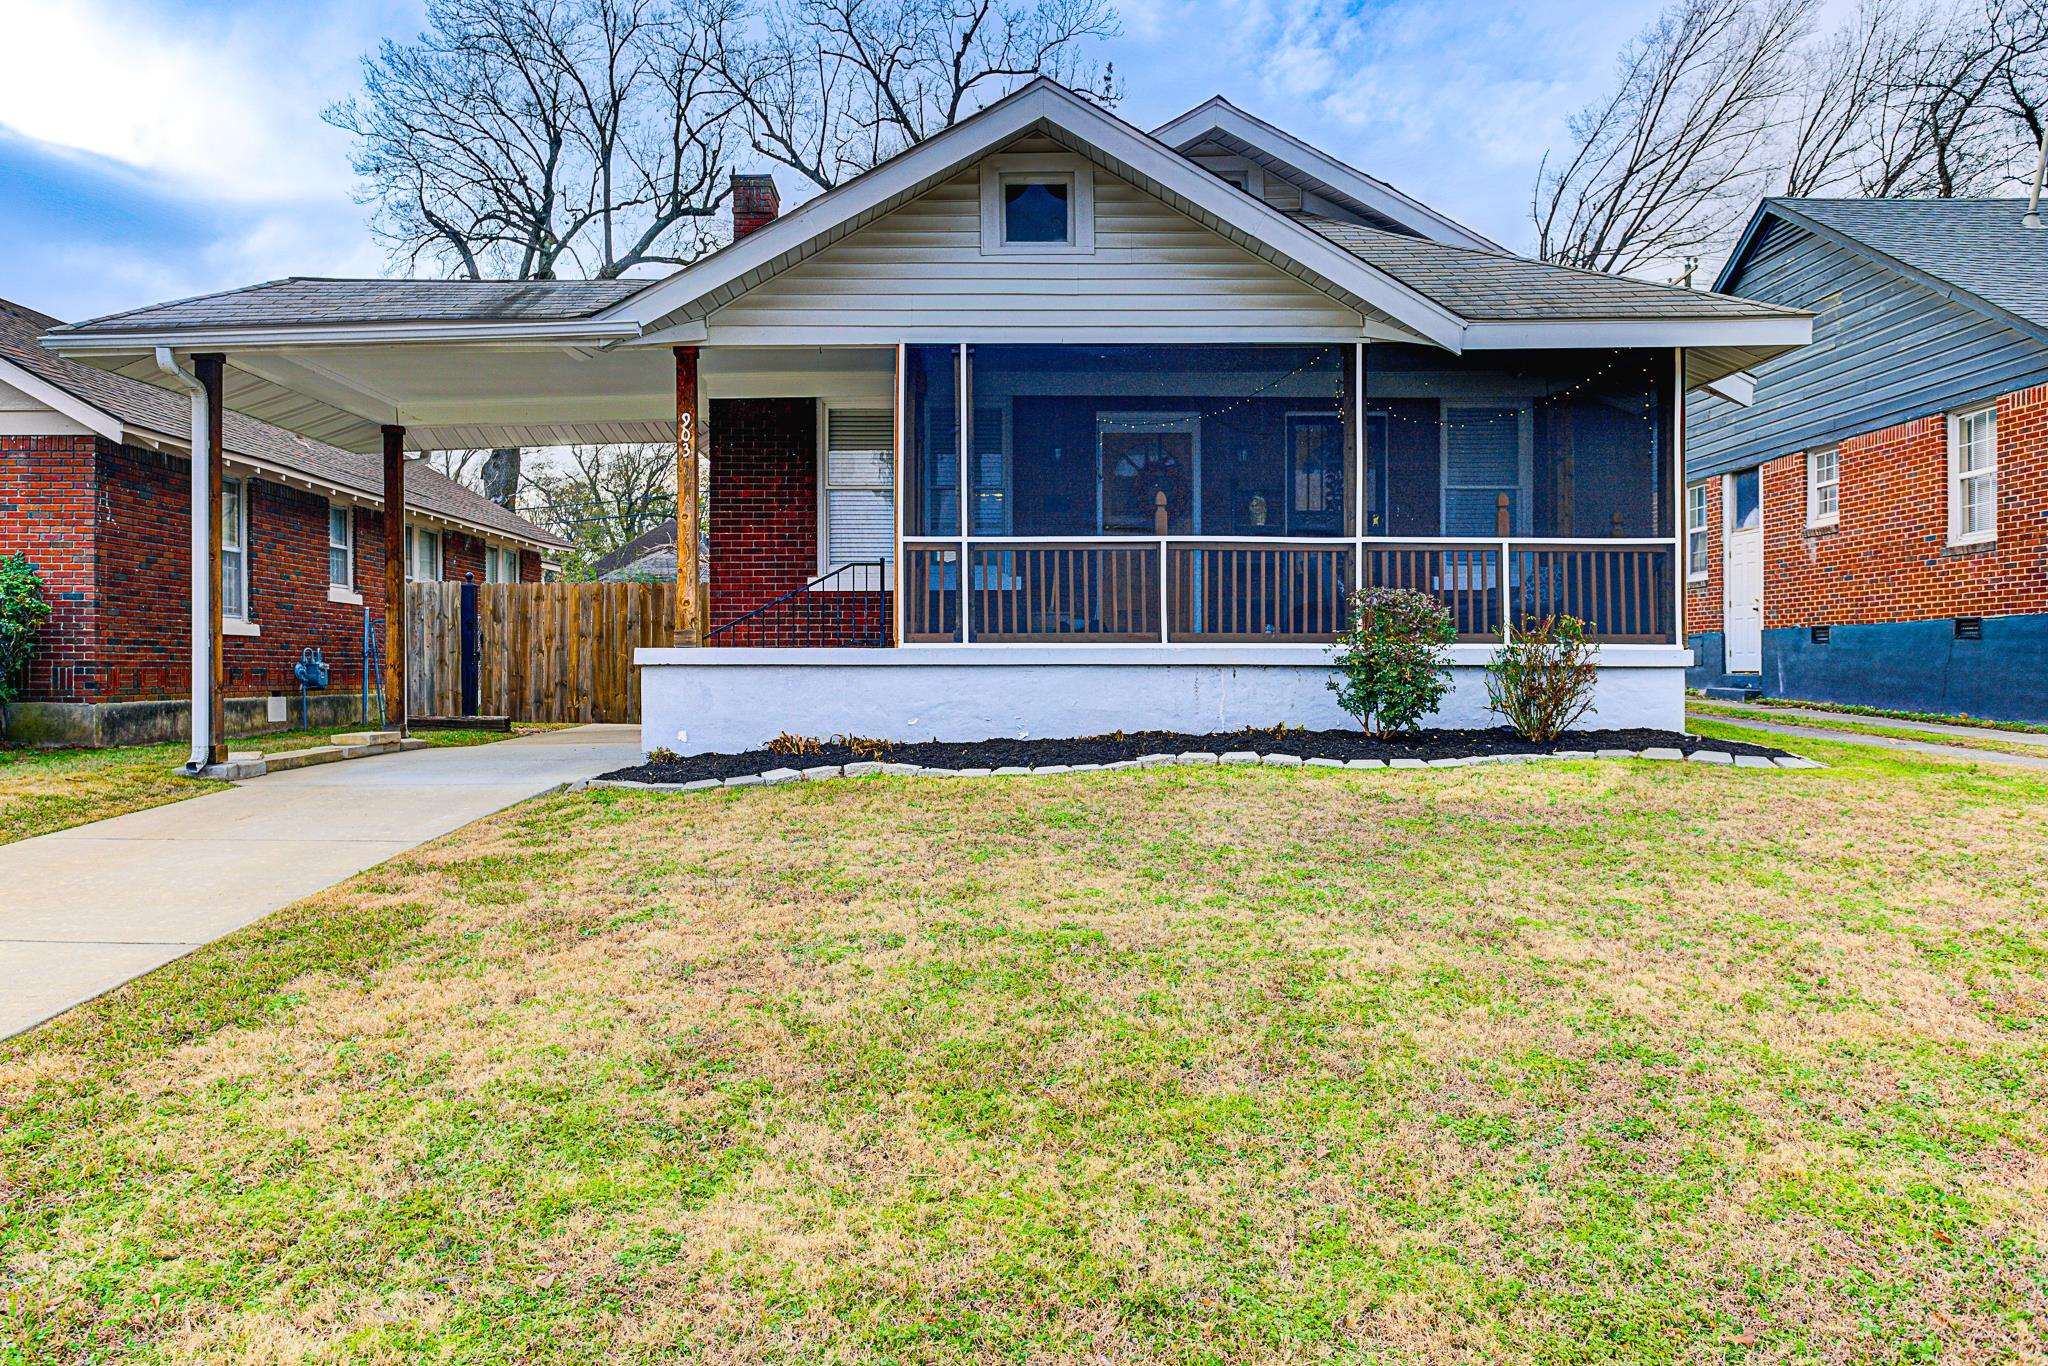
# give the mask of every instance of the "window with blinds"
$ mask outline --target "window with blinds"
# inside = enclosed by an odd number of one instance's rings
[[[827,436],[823,476],[825,569],[866,561],[892,561],[894,549],[894,418],[889,409],[828,409]]]
[[[1459,536],[1491,536],[1499,533],[1498,500],[1502,493],[1508,494],[1511,532],[1526,535],[1528,518],[1526,435],[1528,410],[1521,405],[1445,406],[1443,413],[1442,523],[1445,534]]]

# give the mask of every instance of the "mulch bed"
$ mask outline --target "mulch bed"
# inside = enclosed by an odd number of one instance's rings
[[[1250,730],[1208,735],[1149,731],[1066,739],[993,739],[976,742],[863,742],[858,746],[826,741],[816,751],[798,754],[764,749],[734,754],[702,754],[621,769],[604,775],[606,779],[663,784],[728,778],[777,770],[875,761],[944,769],[984,769],[1113,763],[1154,754],[1249,752],[1335,759],[1422,760],[1577,750],[1671,748],[1689,754],[1700,749],[1773,758],[1789,754],[1778,748],[1649,729],[1573,731],[1551,744],[1532,743],[1505,728],[1428,731],[1384,742],[1353,730]]]

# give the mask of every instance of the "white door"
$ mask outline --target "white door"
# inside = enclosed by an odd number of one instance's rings
[[[1751,469],[1726,476],[1724,488],[1724,615],[1725,669],[1732,673],[1761,673],[1763,598],[1763,539],[1761,521],[1759,470]]]

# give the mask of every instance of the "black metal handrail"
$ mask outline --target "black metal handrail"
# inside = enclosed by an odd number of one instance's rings
[[[854,571],[873,571],[874,589],[851,588],[838,591],[870,591],[880,594],[886,579],[887,560],[877,559],[851,562],[839,566],[799,586],[785,591],[740,615],[711,628],[703,636],[706,643],[762,619],[777,608],[799,600],[808,601],[804,596]],[[888,645],[888,612],[878,610],[875,615],[875,646]]]

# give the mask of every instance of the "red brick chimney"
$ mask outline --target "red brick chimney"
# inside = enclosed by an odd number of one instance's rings
[[[779,193],[771,175],[733,173],[730,180],[733,229],[733,237],[736,241],[775,220],[780,210]]]

